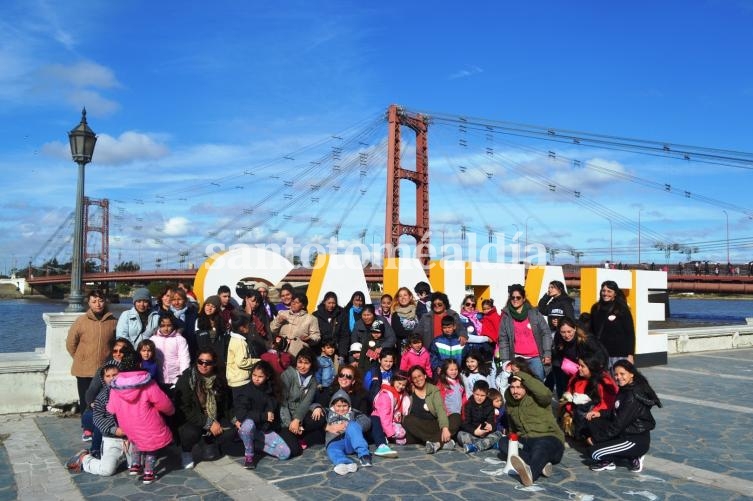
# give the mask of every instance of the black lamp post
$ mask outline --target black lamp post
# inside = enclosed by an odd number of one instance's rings
[[[82,283],[84,214],[84,191],[85,165],[91,161],[97,138],[96,134],[89,128],[86,118],[86,112],[85,107],[82,111],[81,122],[72,130],[68,133],[72,158],[78,165],[78,175],[76,201],[75,228],[72,257],[71,284],[66,312],[85,312],[81,287]]]

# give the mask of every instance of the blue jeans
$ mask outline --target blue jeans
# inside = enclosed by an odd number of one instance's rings
[[[90,450],[93,455],[98,458],[101,456],[103,437],[101,432],[95,425],[93,419],[93,410],[90,408],[83,412],[82,418],[83,428],[92,431],[92,438]]]
[[[539,355],[531,358],[527,359],[527,361],[532,372],[542,383],[545,379],[545,373],[543,363]]]
[[[378,446],[382,444],[387,444],[388,442],[387,438],[385,434],[381,425],[381,421],[379,417],[371,415],[370,417],[372,425],[371,428],[371,435],[373,439],[374,444]]]
[[[370,454],[367,442],[365,440],[361,426],[356,421],[350,421],[346,427],[344,435],[330,442],[327,446],[327,456],[334,465],[343,464],[348,464],[354,462],[346,455],[355,453],[360,457]]]

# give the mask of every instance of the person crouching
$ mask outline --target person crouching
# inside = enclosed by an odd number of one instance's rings
[[[356,452],[362,467],[372,467],[372,460],[367,443],[362,432],[370,423],[368,417],[359,411],[351,408],[350,398],[344,390],[338,390],[331,398],[329,408],[326,412],[325,445],[328,457],[334,465],[334,470],[339,476],[358,471],[358,465],[347,456]]]

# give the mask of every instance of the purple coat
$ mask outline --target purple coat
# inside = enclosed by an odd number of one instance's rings
[[[174,407],[170,400],[146,371],[121,372],[111,383],[110,399],[107,405],[107,411],[116,416],[118,424],[140,451],[156,451],[168,445],[172,440],[172,435],[161,414],[169,416],[174,413]]]

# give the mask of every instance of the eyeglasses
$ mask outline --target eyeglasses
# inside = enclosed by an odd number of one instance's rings
[[[468,307],[473,306],[473,303],[469,302],[465,302],[467,303],[464,303],[464,306]]]
[[[206,360],[200,359],[198,360],[197,361],[197,365],[206,366],[213,366],[215,365],[215,361],[211,360]]]
[[[353,380],[354,379],[354,375],[352,374],[338,374],[338,378],[344,378],[349,380]]]
[[[517,295],[510,296],[510,299],[513,300],[522,300],[523,298],[522,296],[518,295]]]

